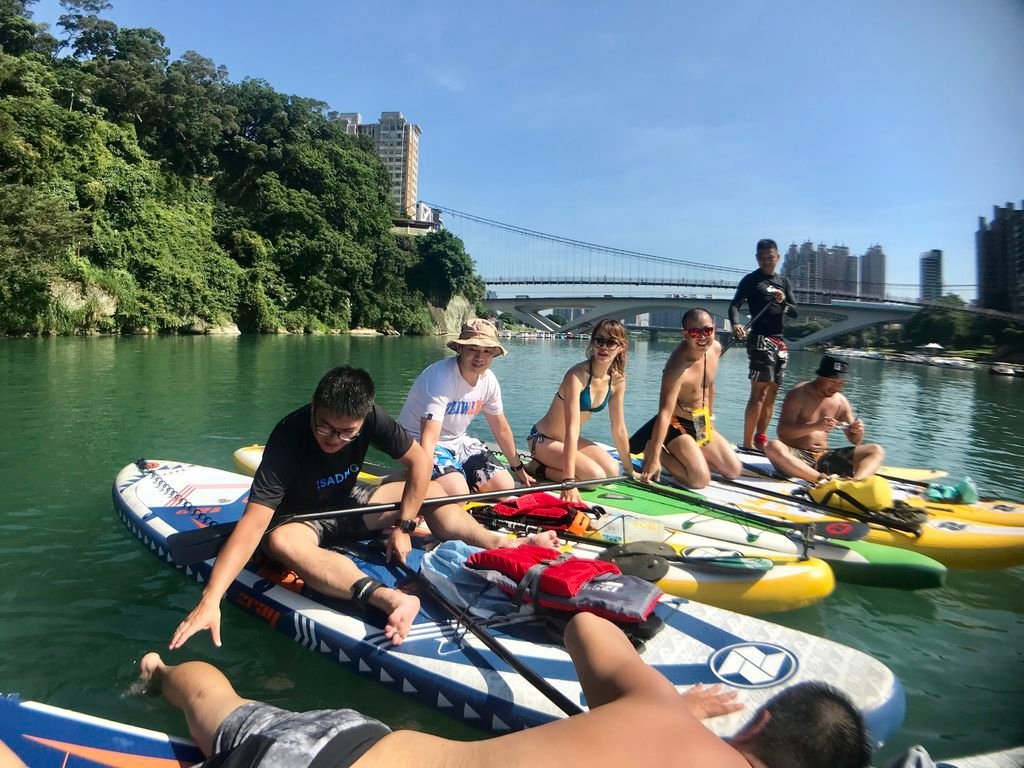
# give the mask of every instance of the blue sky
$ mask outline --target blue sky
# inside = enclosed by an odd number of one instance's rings
[[[974,284],[977,216],[991,217],[992,205],[1024,200],[1024,3],[1019,0],[866,0],[703,3],[683,2],[356,3],[319,1],[116,0],[106,16],[122,26],[153,26],[164,34],[175,57],[190,48],[228,67],[232,79],[263,77],[279,90],[320,99],[339,111],[357,111],[370,123],[384,110],[398,110],[421,126],[420,199],[519,226],[636,251],[734,267],[754,267],[753,246],[758,237],[774,237],[784,250],[792,240],[847,244],[857,255],[878,241],[888,253],[888,282],[917,283],[919,253],[932,247],[944,250],[946,284]],[[36,20],[53,22],[60,12],[55,0],[33,6]]]

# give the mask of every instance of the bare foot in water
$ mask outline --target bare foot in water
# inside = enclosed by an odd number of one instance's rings
[[[420,601],[418,597],[394,589],[382,588],[375,591],[371,598],[371,603],[387,615],[387,620],[385,628],[385,637],[395,646],[399,646],[409,633],[412,623],[420,609]]]
[[[159,654],[155,652],[149,652],[142,657],[139,663],[140,682],[146,695],[153,696],[158,696],[160,693],[162,672],[167,668]]]

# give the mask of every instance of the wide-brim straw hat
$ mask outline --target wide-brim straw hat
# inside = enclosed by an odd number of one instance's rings
[[[495,354],[500,355],[506,354],[507,350],[499,343],[497,329],[493,323],[487,320],[476,318],[463,325],[459,338],[447,343],[447,347],[458,353],[460,346],[472,346],[489,347],[498,350]]]

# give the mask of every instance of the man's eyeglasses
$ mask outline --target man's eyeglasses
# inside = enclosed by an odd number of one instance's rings
[[[688,336],[695,339],[702,337],[700,336],[709,337],[714,335],[716,330],[714,326],[705,326],[698,328],[682,328],[683,332]]]
[[[313,414],[313,428],[317,435],[324,438],[333,438],[346,443],[351,442],[358,438],[361,432],[361,427],[354,429],[339,430],[316,422],[315,411]]]
[[[596,336],[591,338],[591,343],[596,347],[604,347],[613,348],[618,346],[619,344],[618,340],[608,337]]]

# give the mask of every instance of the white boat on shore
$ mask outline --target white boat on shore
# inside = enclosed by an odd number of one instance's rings
[[[993,375],[1012,377],[1024,377],[1024,369],[1005,363],[994,363],[989,368],[989,373]]]

